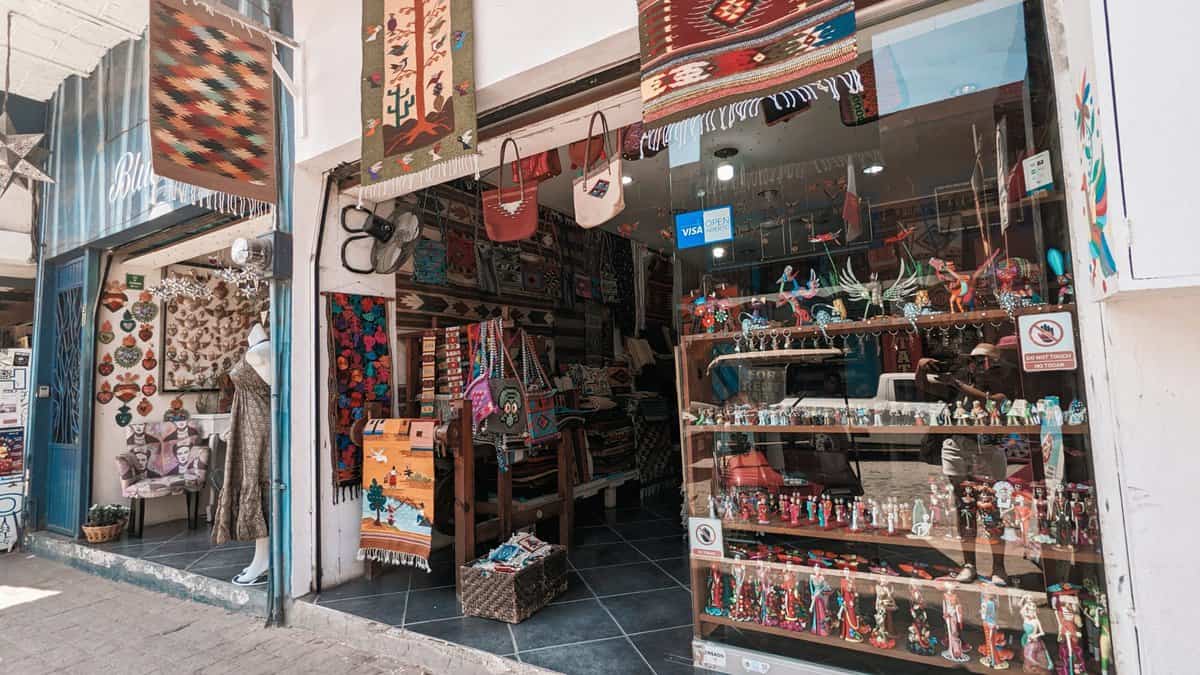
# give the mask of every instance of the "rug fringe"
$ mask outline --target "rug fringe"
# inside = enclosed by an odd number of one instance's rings
[[[267,202],[239,195],[217,191],[170,179],[160,178],[164,186],[164,199],[203,207],[216,212],[247,218],[253,218],[273,213],[273,205]]]
[[[480,154],[473,153],[455,158],[444,160],[423,170],[390,178],[374,183],[361,185],[358,189],[358,199],[372,202],[376,202],[404,195],[472,174],[477,181],[480,175],[479,162]]]
[[[791,107],[799,103],[817,100],[822,92],[829,94],[835,100],[840,100],[843,86],[849,94],[863,93],[864,87],[860,74],[856,68],[848,71],[784,90],[770,95],[757,97],[720,106],[701,114],[648,131],[643,136],[642,141],[646,149],[652,152],[660,151],[672,143],[681,143],[705,133],[729,129],[742,122],[758,118],[763,100],[770,99],[778,108]]]
[[[409,553],[385,549],[367,547],[369,548],[359,548],[356,557],[360,561],[372,561],[396,566],[403,565],[419,568],[426,572],[431,572],[428,558]]]

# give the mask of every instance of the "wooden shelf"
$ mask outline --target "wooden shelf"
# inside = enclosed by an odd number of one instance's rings
[[[959,313],[946,312],[918,317],[915,322],[919,328],[948,327],[991,322],[1010,321],[1008,313],[1001,308]],[[847,321],[827,324],[825,332],[830,335],[853,333],[887,331],[911,331],[912,323],[903,317],[882,315],[862,321]],[[681,340],[685,348],[697,344],[718,341],[732,341],[741,334],[740,330],[727,332],[703,333],[683,336]],[[816,325],[806,325],[801,327],[777,326],[758,329],[754,332],[776,329],[783,335],[789,335],[793,338],[810,337],[823,335]],[[1075,310],[1075,304],[1052,305],[1045,304],[1016,310],[1014,315],[1033,314]]]
[[[833,425],[727,425],[689,425],[685,427],[687,435],[710,433],[836,433],[892,435],[1000,435],[1018,434],[1039,435],[1042,427],[1036,425],[998,426],[975,425],[957,426],[855,426]],[[1085,435],[1089,433],[1089,425],[1065,425],[1062,430],[1063,435]]]
[[[937,549],[936,542],[943,541],[956,547],[962,543],[954,540],[945,539],[912,537],[902,534],[893,536],[866,531],[852,531],[846,528],[823,529],[818,527],[792,526],[776,521],[768,525],[764,525],[752,522],[743,522],[722,520],[723,527],[729,530],[777,534],[796,537],[906,547]],[[1101,555],[1091,551],[1078,550],[1074,551],[1057,549],[1044,545],[1040,555],[1043,560],[1059,560],[1072,563],[1102,564]],[[1026,557],[1009,553],[1008,557]]]
[[[970,660],[964,663],[954,663],[938,656],[923,656],[908,651],[905,646],[905,638],[903,634],[896,636],[897,644],[895,648],[886,650],[873,647],[866,641],[859,643],[846,641],[834,636],[824,637],[807,631],[794,631],[783,628],[767,626],[751,622],[738,622],[725,617],[718,617],[702,613],[698,616],[699,622],[713,625],[726,626],[734,629],[754,631],[819,644],[830,647],[878,655],[950,670],[965,670],[978,673],[991,673],[996,672],[978,662],[977,655],[973,651]]]
[[[757,365],[773,363],[777,361],[792,363],[806,361],[817,361],[845,355],[845,350],[833,348],[819,348],[817,349],[784,349],[761,351],[748,351],[719,355],[711,361],[708,367],[708,371],[722,363],[748,361],[753,362]]]

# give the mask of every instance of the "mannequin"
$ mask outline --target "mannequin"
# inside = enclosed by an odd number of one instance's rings
[[[222,489],[215,520],[213,539],[218,545],[230,540],[255,541],[255,555],[251,563],[231,581],[238,585],[258,585],[266,582],[269,557],[267,526],[262,501],[269,488],[268,468],[269,464],[270,424],[269,403],[272,380],[273,351],[267,332],[261,324],[254,324],[247,338],[248,348],[242,360],[231,369],[230,376],[235,386],[226,462],[225,483]]]
[[[245,356],[247,362],[269,387],[273,385],[272,358],[272,346],[268,335],[261,324],[257,323],[251,329],[248,338],[248,347]],[[269,538],[261,537],[255,540],[255,555],[250,564],[238,575],[234,578],[233,583],[241,585],[252,585],[267,571],[269,563]]]

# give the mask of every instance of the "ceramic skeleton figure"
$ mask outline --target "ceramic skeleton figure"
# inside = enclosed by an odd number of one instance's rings
[[[847,258],[846,267],[839,275],[840,283],[851,299],[867,302],[862,319],[867,319],[871,306],[877,306],[886,311],[886,302],[901,303],[919,290],[919,278],[915,270],[909,275],[905,262],[901,261],[899,276],[892,285],[885,290],[876,273],[871,273],[868,282],[864,283],[858,280],[853,270],[851,260]]]

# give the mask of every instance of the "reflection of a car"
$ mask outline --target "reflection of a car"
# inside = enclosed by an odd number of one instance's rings
[[[900,434],[887,432],[888,417],[893,410],[908,417],[920,411],[929,425],[936,424],[938,416],[946,406],[942,403],[924,401],[916,386],[914,373],[885,373],[880,375],[875,396],[866,398],[806,397],[801,399],[798,405],[810,410],[845,409],[852,411],[865,408],[870,415],[873,411],[882,412],[884,425],[868,432],[854,434],[854,442],[858,448],[868,450],[917,451],[924,449],[935,452],[939,451],[944,437],[932,434]],[[829,433],[819,433],[814,435],[813,443],[816,449],[826,451],[845,450],[849,445],[848,436],[832,427]]]

